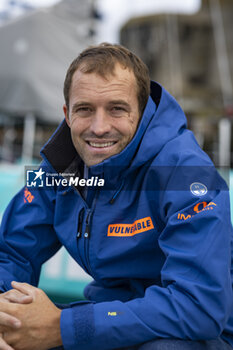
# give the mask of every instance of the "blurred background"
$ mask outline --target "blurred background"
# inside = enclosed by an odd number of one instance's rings
[[[233,0],[163,0],[162,5],[160,0],[81,0],[0,0],[0,194],[0,218],[10,199],[24,185],[24,165],[40,164],[41,159],[39,153],[41,148],[51,135],[63,118],[62,107],[64,101],[62,92],[65,73],[72,60],[87,46],[105,41],[123,44],[138,55],[149,67],[152,79],[158,81],[179,101],[187,116],[189,129],[192,129],[200,145],[209,155],[217,167],[223,169],[233,195],[231,169],[233,165],[232,140],[233,102],[233,37],[232,32]],[[57,255],[44,265],[40,285],[54,300],[63,302],[82,298],[82,289],[90,279],[67,254],[62,248]]]

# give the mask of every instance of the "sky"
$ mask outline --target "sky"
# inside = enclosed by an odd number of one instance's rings
[[[13,2],[21,4],[22,3],[31,5],[36,7],[43,6],[50,6],[59,1],[57,0],[16,0]],[[4,9],[5,9],[9,2],[9,0],[0,0],[0,11]]]
[[[165,13],[169,12],[178,13],[193,13],[199,10],[201,4],[201,0],[162,0],[164,1],[158,0],[96,0],[98,3],[100,12],[103,14],[104,21],[100,22],[99,33],[99,41],[119,42],[119,28],[125,23],[132,17],[142,16],[146,15],[150,15],[153,13]]]
[[[199,0],[185,0],[187,1],[179,0],[146,0],[148,1],[142,0],[134,0],[132,5],[132,0],[95,0],[103,4],[104,7],[112,9],[117,8],[122,8],[122,4],[125,4],[126,7],[140,8],[140,3],[146,8],[150,8],[152,7],[160,9],[179,8],[183,9],[185,11],[196,7],[196,3],[199,3]],[[54,4],[60,0],[15,0],[10,2],[19,3],[23,3],[38,7],[45,6],[50,6]],[[4,9],[11,0],[0,0],[0,10]]]
[[[107,41],[116,43],[119,42],[119,28],[132,17],[150,15],[153,13],[164,13],[168,12],[183,13],[194,13],[200,8],[201,0],[158,0],[95,0],[99,10],[103,17],[103,20],[99,22],[97,29],[98,36],[97,37],[97,42]],[[30,5],[34,7],[46,7],[56,4],[59,0],[0,0],[0,11],[12,11],[12,15],[16,16],[22,14],[22,9],[18,5],[23,4]],[[9,5],[13,3],[16,6]]]

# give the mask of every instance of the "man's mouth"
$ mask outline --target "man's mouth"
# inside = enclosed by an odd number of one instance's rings
[[[87,142],[91,147],[100,148],[110,147],[114,145],[116,142],[117,141],[105,142],[97,142],[87,141]]]

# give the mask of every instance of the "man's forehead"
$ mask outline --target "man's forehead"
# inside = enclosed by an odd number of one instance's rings
[[[127,81],[131,81],[134,83],[136,82],[136,78],[133,71],[128,68],[123,66],[118,63],[114,65],[114,69],[112,70],[101,71],[97,69],[91,72],[86,71],[85,66],[80,66],[74,73],[73,77],[72,82],[77,81],[75,80],[84,82],[86,80],[91,76],[91,77],[95,76],[101,78],[107,82],[109,82],[113,80],[121,80],[122,82]]]
[[[137,90],[136,81],[134,77],[133,73],[128,70],[121,70],[116,70],[114,75],[110,75],[103,77],[95,72],[91,73],[84,73],[79,70],[76,71],[73,77],[70,93],[70,97],[73,101],[73,98],[77,99],[77,97],[81,98],[88,97],[88,94],[93,97],[95,95],[101,97],[104,93],[106,96],[112,96],[117,94],[118,96],[130,98],[133,94],[137,95]]]
[[[91,99],[95,99],[100,102],[106,101],[110,102],[111,101],[121,100],[127,101],[132,98],[136,97],[136,92],[134,88],[134,85],[126,80],[125,81],[119,80],[114,80],[106,81],[102,79],[92,79],[90,76],[88,80],[82,79],[75,81],[71,90],[70,98],[73,102],[76,101],[86,101]]]

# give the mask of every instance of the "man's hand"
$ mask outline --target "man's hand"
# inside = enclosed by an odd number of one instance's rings
[[[17,290],[13,290],[13,289],[9,291],[4,293],[0,293],[0,302],[4,302],[8,303],[12,302],[13,303],[20,303],[24,304],[31,303],[33,300],[32,296],[28,295],[27,295]],[[18,329],[21,325],[21,324],[20,320],[4,312],[0,311],[0,326],[2,330],[2,326],[9,327],[14,331],[14,329]],[[3,333],[0,333],[0,349],[5,350],[12,350],[12,347],[11,347],[4,341],[3,337]]]
[[[14,316],[14,318],[20,321],[20,324],[16,327],[17,321],[12,328],[9,324],[0,327],[0,334],[3,334],[4,343],[8,343],[8,347],[0,347],[1,350],[12,350],[12,348],[19,350],[31,350],[32,348],[35,350],[43,350],[62,345],[60,330],[60,320],[61,310],[54,305],[43,291],[28,284],[24,283],[12,282],[12,286],[14,290],[32,297],[32,302],[28,304],[20,304],[13,302],[9,303],[0,299],[0,310],[5,314],[9,316]],[[15,294],[13,298],[10,297],[12,301],[17,299]]]

